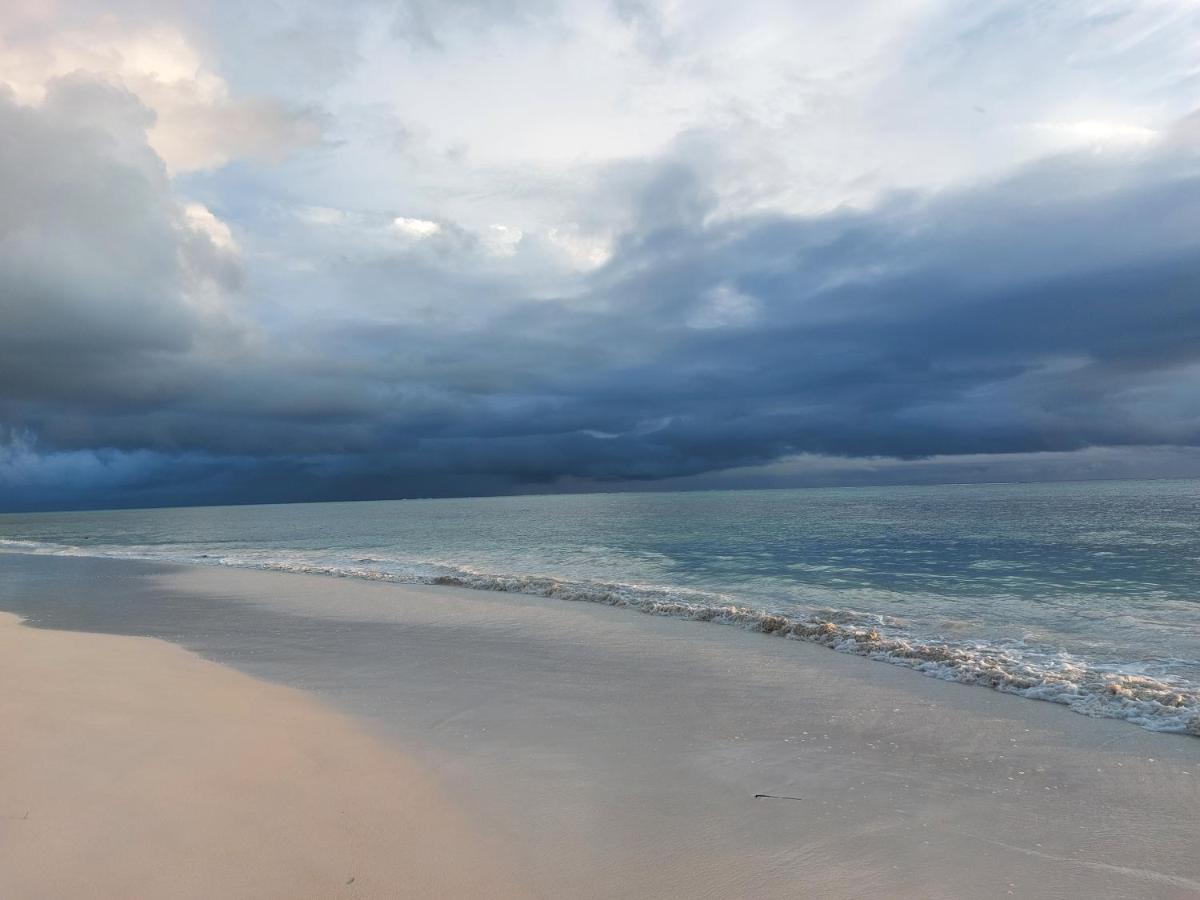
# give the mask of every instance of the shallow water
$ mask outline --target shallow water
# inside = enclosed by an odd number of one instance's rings
[[[1067,704],[1081,713],[1125,718],[1155,730],[1200,732],[1200,481],[1126,481],[1027,485],[972,485],[768,491],[614,494],[0,515],[0,548],[15,552],[141,558],[198,564],[290,570],[405,582],[439,582],[623,605],[648,612],[733,624],[894,662],[931,674]]]

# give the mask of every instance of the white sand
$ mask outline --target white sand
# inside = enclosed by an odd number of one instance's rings
[[[15,616],[0,613],[0,898],[193,898],[462,897],[524,896],[501,848],[454,808],[425,769],[297,692],[260,682],[156,640],[36,630],[20,626]]]
[[[443,588],[401,587],[314,576],[196,569],[159,580],[160,588],[252,603],[257,615],[279,614],[279,660],[254,663],[257,671],[300,678],[327,698],[387,725],[403,746],[423,754],[456,796],[504,828],[525,872],[547,897],[1078,898],[1200,898],[1200,739],[1150,733],[1125,722],[1088,719],[1058,706],[934,680],[903,669],[788,640],[590,604]],[[756,792],[801,797],[799,801],[754,799]]]
[[[135,579],[151,606],[124,609],[122,622],[144,621],[252,674],[304,688],[388,734],[405,755],[399,757],[291,691],[266,686],[156,642],[6,629],[1,646],[0,813],[30,820],[0,820],[0,896],[75,896],[81,873],[99,872],[119,896],[188,896],[178,885],[208,896],[268,896],[288,878],[333,897],[352,873],[363,891],[420,877],[416,890],[396,896],[499,897],[523,883],[547,898],[1197,898],[1200,886],[1200,739],[1148,733],[1124,722],[1088,719],[1056,706],[925,678],[909,671],[797,642],[589,604],[442,588],[406,587],[300,575],[49,560],[43,564],[103,573],[79,610],[101,608]],[[42,644],[59,655],[81,654],[63,675]],[[187,676],[185,693],[159,675],[169,668]],[[330,811],[357,810],[356,824],[342,824]],[[200,890],[211,879],[249,890]],[[432,786],[412,760],[438,775]],[[800,800],[754,799],[759,792]]]

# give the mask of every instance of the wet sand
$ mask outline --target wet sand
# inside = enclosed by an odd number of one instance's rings
[[[435,775],[450,807],[469,811],[469,823],[500,845],[513,880],[546,897],[639,897],[1200,898],[1200,743],[1195,737],[1149,733],[1125,722],[1088,719],[1061,707],[922,677],[909,671],[799,642],[590,604],[450,588],[399,586],[315,576],[51,558],[30,563],[26,594],[41,624],[158,634],[260,678],[297,687],[356,718]],[[93,586],[90,596],[54,608],[49,599],[66,573]]]

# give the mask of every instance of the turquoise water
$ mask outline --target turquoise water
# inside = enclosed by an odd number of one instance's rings
[[[987,685],[1029,697],[1058,701],[1086,714],[1122,717],[1157,730],[1200,732],[1200,481],[1126,481],[1027,485],[972,485],[768,491],[613,494],[0,515],[0,549],[12,552],[140,558],[196,564],[265,568],[405,582],[439,582],[623,605],[645,612],[733,624],[908,666],[934,676]]]

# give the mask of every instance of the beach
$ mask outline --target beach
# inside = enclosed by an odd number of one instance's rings
[[[329,898],[612,900],[1200,900],[1200,1],[843,3],[509,0],[68,2],[11,0],[0,6],[0,438],[0,900],[323,900]]]
[[[7,898],[252,897],[528,896],[498,843],[478,831],[466,813],[450,803],[428,770],[296,691],[260,682],[158,640],[29,629],[10,614],[0,614],[0,760],[0,894]]]
[[[1200,798],[1200,741],[916,674],[800,642],[598,605],[493,592],[107,560],[9,555],[1,559],[0,605],[53,632],[4,622],[3,693],[5,728],[0,888],[5,896],[127,896],[131,885],[155,896],[934,897],[1200,897],[1195,809]]]

